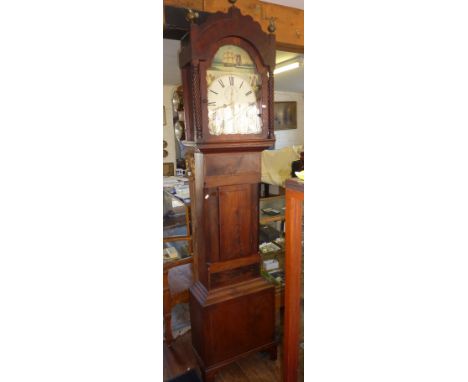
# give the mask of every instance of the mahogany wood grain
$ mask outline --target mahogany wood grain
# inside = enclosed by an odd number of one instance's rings
[[[251,15],[255,21],[260,22],[262,17],[262,8],[259,0],[238,0],[235,5],[240,9],[242,13]],[[227,0],[203,0],[204,11],[213,13],[221,11],[226,13],[231,5]]]
[[[173,268],[193,262],[193,257],[190,256],[185,258],[167,262],[163,264],[163,269],[164,271],[168,271]]]
[[[302,253],[302,227],[303,205],[304,196],[303,191],[303,182],[299,182],[295,180],[287,180],[285,185],[286,189],[286,235],[285,242],[286,246],[285,265],[285,288],[284,293],[285,303],[284,307],[285,313],[284,335],[283,339],[284,355],[284,382],[296,382],[298,373],[299,339],[300,313],[301,283]]]
[[[249,184],[236,184],[238,185],[223,186],[219,187],[219,213],[220,219],[219,223],[220,235],[220,260],[228,260],[249,255],[257,251],[255,239],[255,234],[258,229],[258,225],[252,225],[253,220],[252,215],[255,211],[252,207],[258,199]]]
[[[172,242],[176,240],[190,240],[191,237],[189,236],[172,236],[164,238],[163,237],[163,242]]]
[[[259,171],[254,173],[245,173],[233,175],[222,175],[214,177],[212,176],[205,176],[205,187],[215,187],[231,185],[235,185],[241,183],[247,184],[258,183],[260,179],[260,175]]]
[[[205,189],[205,197],[203,200],[205,213],[206,217],[203,222],[204,224],[204,229],[211,239],[205,241],[206,261],[215,263],[219,261],[219,214],[218,191],[218,187],[212,187],[210,186]]]
[[[258,264],[261,259],[260,254],[256,253],[253,255],[233,259],[231,260],[225,261],[218,263],[213,263],[209,264],[209,269],[210,273],[217,273],[222,271],[234,269],[240,267],[257,263]]]
[[[260,152],[252,152],[248,153],[243,152],[239,153],[231,153],[228,157],[224,154],[211,154],[206,157],[205,166],[205,172],[206,176],[221,176],[242,174],[249,173],[258,173],[261,165],[261,156]]]
[[[208,143],[204,142],[184,141],[183,144],[188,148],[193,147],[196,151],[204,153],[214,153],[239,152],[246,153],[254,151],[262,151],[274,145],[275,141],[274,137],[270,138],[261,140],[253,140],[238,142],[221,142],[210,142]]]
[[[213,273],[210,272],[210,277],[209,284],[210,288],[217,288],[231,285],[245,281],[247,281],[255,277],[259,277],[260,273],[258,262],[254,263],[256,264],[252,264],[222,271],[221,272]]]

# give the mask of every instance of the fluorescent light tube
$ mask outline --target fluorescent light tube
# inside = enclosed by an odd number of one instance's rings
[[[275,75],[280,73],[298,68],[299,68],[300,64],[299,62],[294,62],[283,66],[277,67],[274,71],[274,73]]]

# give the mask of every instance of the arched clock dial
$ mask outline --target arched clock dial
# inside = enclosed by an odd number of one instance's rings
[[[237,134],[258,134],[262,132],[262,120],[259,105],[260,79],[255,65],[248,52],[236,45],[228,44],[220,47],[214,56],[211,65],[206,74],[207,90],[208,128],[210,134],[215,136]]]
[[[212,82],[208,89],[208,108],[209,130],[210,134],[214,135],[231,134],[257,134],[261,132],[262,128],[262,122],[255,91],[249,83],[249,79],[235,74],[229,74],[218,77]]]

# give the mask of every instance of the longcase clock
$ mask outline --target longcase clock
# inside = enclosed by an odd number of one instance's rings
[[[275,35],[263,32],[259,24],[233,6],[226,13],[216,13],[209,16],[203,24],[191,23],[189,33],[182,39],[179,60],[182,76],[185,111],[187,159],[189,170],[193,228],[195,283],[190,290],[190,310],[192,330],[192,344],[205,381],[211,381],[219,368],[254,351],[267,350],[276,359],[274,296],[274,287],[260,276],[260,256],[258,252],[258,206],[261,163],[261,151],[274,144],[273,120],[273,73],[275,58]]]

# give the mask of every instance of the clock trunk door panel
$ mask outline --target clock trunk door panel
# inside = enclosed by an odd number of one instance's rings
[[[258,208],[252,208],[258,199],[258,186],[255,184],[242,184],[238,185],[223,186],[219,187],[219,257],[220,261],[228,260],[240,257],[248,256],[258,252],[256,246],[258,234]]]

